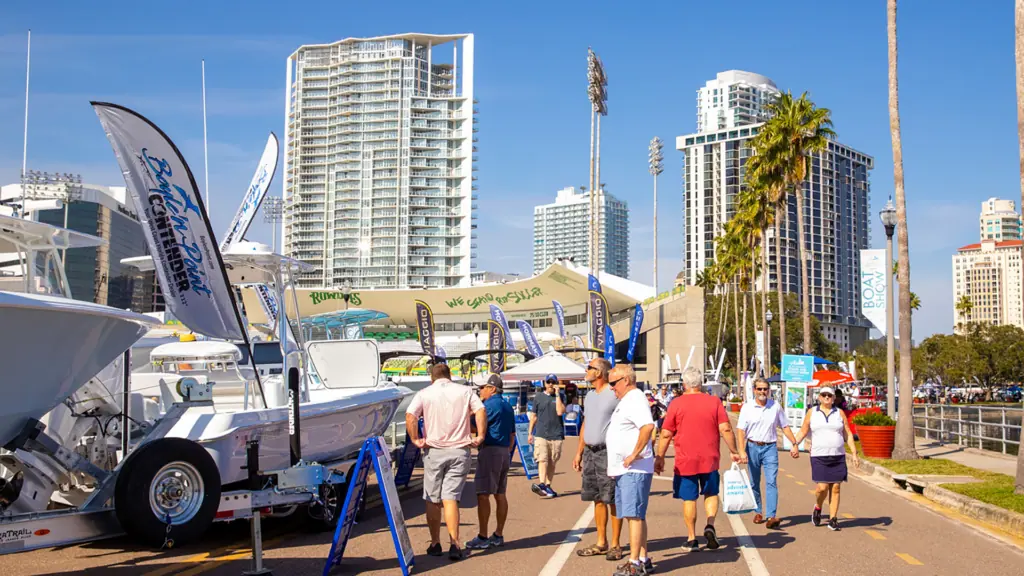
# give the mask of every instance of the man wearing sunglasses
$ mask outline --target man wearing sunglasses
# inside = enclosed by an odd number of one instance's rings
[[[755,402],[743,404],[737,424],[737,435],[742,464],[747,462],[757,510],[753,519],[754,524],[764,523],[768,529],[776,529],[780,523],[777,517],[778,492],[777,483],[779,460],[777,445],[777,429],[781,428],[785,436],[792,444],[791,454],[794,459],[799,457],[796,440],[782,406],[770,397],[770,385],[765,379],[759,377],[754,382]],[[761,485],[761,472],[765,472],[766,498],[762,500]],[[761,514],[763,508],[765,515]]]
[[[622,520],[616,516],[615,499],[615,480],[608,476],[608,453],[605,438],[609,423],[619,401],[608,381],[610,362],[603,358],[593,358],[588,364],[585,377],[592,387],[584,399],[584,416],[573,466],[576,471],[582,473],[581,499],[585,502],[593,502],[595,507],[595,523],[597,531],[597,540],[595,544],[577,551],[577,555],[585,557],[603,555],[610,561],[620,561],[624,555],[620,543]],[[611,516],[612,534],[607,534],[609,516]]]

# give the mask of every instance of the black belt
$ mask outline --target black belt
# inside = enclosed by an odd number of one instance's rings
[[[747,441],[754,444],[760,446],[764,446],[775,445],[778,443],[776,442],[762,442],[751,440],[748,439]]]
[[[605,450],[606,448],[606,444],[592,445],[587,444],[586,447],[592,450],[592,451],[596,451]]]

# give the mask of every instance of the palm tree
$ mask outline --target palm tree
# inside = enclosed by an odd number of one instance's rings
[[[835,136],[832,126],[830,109],[818,108],[804,93],[796,100],[790,92],[786,92],[767,106],[772,117],[764,125],[765,145],[782,168],[786,189],[796,196],[798,253],[801,273],[801,297],[803,328],[803,354],[812,354],[810,319],[810,290],[807,266],[807,254],[804,229],[804,181],[807,175],[807,162],[810,155],[826,149],[829,139]]]
[[[714,292],[717,283],[716,274],[713,268],[714,262],[707,264],[704,270],[698,271],[696,278],[696,285],[702,288],[703,314],[704,320],[702,324],[703,329],[702,340],[705,343],[704,348],[704,356],[706,356],[707,347],[706,342],[707,330],[706,330],[708,299],[710,294]]]
[[[956,310],[960,319],[958,326],[962,327],[964,324],[970,321],[965,318],[969,318],[973,310],[973,303],[967,295],[962,295],[957,301],[955,305]]]
[[[1018,124],[1018,132],[1020,167],[1020,181],[1022,201],[1024,207],[1024,0],[1015,0],[1015,51],[1016,73],[1016,85]],[[1017,464],[1015,486],[1015,493],[1024,495],[1024,450],[1019,450]]]
[[[897,233],[899,276],[902,281],[898,283],[899,295],[899,392],[904,401],[899,404],[897,428],[893,458],[899,460],[917,459],[920,455],[916,452],[913,426],[912,349],[912,331],[910,281],[909,244],[903,171],[898,89],[897,4],[897,0],[887,0],[888,73],[890,130],[893,152],[895,201],[897,216]]]
[[[780,226],[783,208],[788,204],[788,197],[786,193],[784,173],[779,152],[770,147],[767,138],[771,133],[762,130],[753,140],[752,145],[754,156],[750,157],[745,165],[746,175],[751,189],[758,191],[758,195],[764,200],[767,209],[763,219],[764,227],[762,234],[766,237],[767,227],[774,225],[775,262],[777,305],[777,316],[780,320],[779,325],[779,351],[780,355],[788,351],[786,344],[786,323],[782,321],[784,317],[784,304],[783,275],[781,263],[782,252]],[[767,270],[767,243],[761,241],[765,248],[762,252],[763,269]],[[767,293],[770,287],[767,272],[765,272],[763,294]]]

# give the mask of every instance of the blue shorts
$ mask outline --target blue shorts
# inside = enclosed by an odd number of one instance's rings
[[[696,501],[700,495],[707,497],[719,495],[720,485],[720,477],[718,469],[708,473],[686,476],[675,475],[673,479],[673,498],[680,499],[686,501]]]
[[[653,474],[628,472],[617,477],[614,491],[616,511],[615,516],[621,518],[645,519],[652,482]]]

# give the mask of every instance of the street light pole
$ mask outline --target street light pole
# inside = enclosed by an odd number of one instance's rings
[[[887,408],[886,412],[890,418],[894,418],[896,414],[895,405],[895,373],[894,340],[894,320],[892,258],[892,241],[897,221],[895,208],[890,197],[885,207],[880,211],[879,216],[884,227],[887,239],[886,244],[886,260],[885,264],[886,280],[886,328],[887,350]]]
[[[597,275],[599,264],[598,201],[598,193],[602,191],[600,181],[600,116],[607,115],[607,94],[605,88],[607,81],[602,63],[594,51],[588,48],[588,97],[591,104],[591,135],[589,196],[590,220],[588,247],[589,266],[592,274]]]
[[[658,208],[657,197],[658,199],[657,188],[658,177],[663,171],[663,157],[662,152],[663,144],[659,137],[654,137],[651,141],[649,147],[649,172],[653,178],[653,257],[653,283],[655,295],[658,295],[658,228],[657,224]]]
[[[771,334],[770,330],[773,317],[771,310],[770,309],[765,311],[765,336],[764,340],[765,352],[764,364],[763,369],[765,378],[769,378],[771,375]]]

